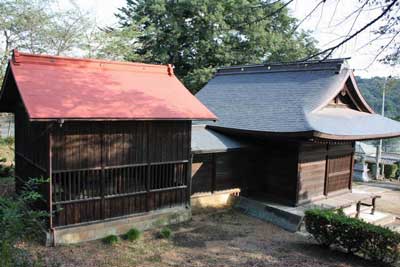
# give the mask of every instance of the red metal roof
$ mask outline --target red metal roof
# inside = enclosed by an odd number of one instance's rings
[[[196,97],[192,95],[174,75],[171,66],[105,61],[101,60],[81,59],[28,54],[15,51],[13,58],[10,62],[11,71],[14,77],[23,102],[31,119],[168,119],[215,120],[216,116],[205,107]]]

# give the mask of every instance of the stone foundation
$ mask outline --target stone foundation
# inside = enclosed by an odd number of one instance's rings
[[[232,207],[236,198],[240,193],[240,189],[230,189],[232,190],[227,190],[210,193],[198,194],[191,197],[191,204],[193,211],[198,211],[204,209],[219,209],[228,208]]]
[[[70,244],[99,239],[100,239],[109,235],[123,235],[132,228],[136,228],[143,231],[149,229],[171,224],[175,224],[189,220],[191,217],[191,209],[184,207],[176,207],[174,208],[165,209],[157,211],[152,211],[148,213],[110,220],[105,220],[83,225],[55,228],[53,233],[47,235],[47,244],[55,245],[66,244]]]

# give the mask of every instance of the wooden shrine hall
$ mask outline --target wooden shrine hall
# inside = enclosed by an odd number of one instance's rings
[[[210,122],[193,131],[192,151],[194,155],[192,172],[193,186],[192,192],[218,191],[218,185],[224,190],[230,188],[239,188],[242,195],[262,197],[280,203],[292,206],[296,206],[351,191],[355,141],[400,136],[400,123],[376,114],[367,103],[361,94],[352,71],[344,59],[333,59],[322,61],[311,61],[300,63],[254,65],[220,68],[213,79],[195,95],[219,118],[217,122]]]
[[[190,178],[191,130],[192,120],[215,120],[215,116],[190,93],[175,76],[171,66],[129,63],[25,54],[14,51],[12,58],[9,62],[0,97],[0,111],[15,113],[15,148],[16,186],[18,191],[28,179],[38,177],[49,178],[50,182],[42,186],[44,201],[39,206],[51,214],[48,223],[48,240],[50,244],[70,243],[101,238],[110,234],[122,234],[135,225],[143,229],[150,227],[152,222],[175,222],[190,219]]]

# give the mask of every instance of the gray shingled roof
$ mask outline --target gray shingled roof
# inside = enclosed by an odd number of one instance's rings
[[[209,125],[249,131],[258,131],[275,133],[316,132],[331,135],[340,135],[363,139],[379,135],[400,135],[400,123],[391,120],[374,114],[347,109],[324,108],[343,88],[345,82],[352,77],[352,72],[347,66],[346,62],[342,60],[332,60],[326,63],[317,63],[282,65],[264,65],[245,67],[223,68],[216,75],[196,96],[218,117],[218,121]]]
[[[225,152],[231,150],[240,148],[246,145],[232,138],[225,135],[206,128],[205,125],[194,125],[192,128],[192,135],[191,148],[193,153],[208,153]]]

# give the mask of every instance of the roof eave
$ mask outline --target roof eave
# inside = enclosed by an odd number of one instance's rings
[[[313,134],[314,137],[320,139],[328,140],[349,141],[356,141],[369,140],[384,139],[389,138],[400,137],[400,132],[389,133],[385,134],[381,134],[361,135],[340,135],[324,133],[316,131],[314,131]]]
[[[67,118],[60,117],[58,118],[30,118],[30,121],[35,122],[43,122],[58,121],[62,120],[63,121],[161,121],[159,120],[166,121],[215,121],[218,119],[216,118],[95,118],[91,117],[87,118]]]

